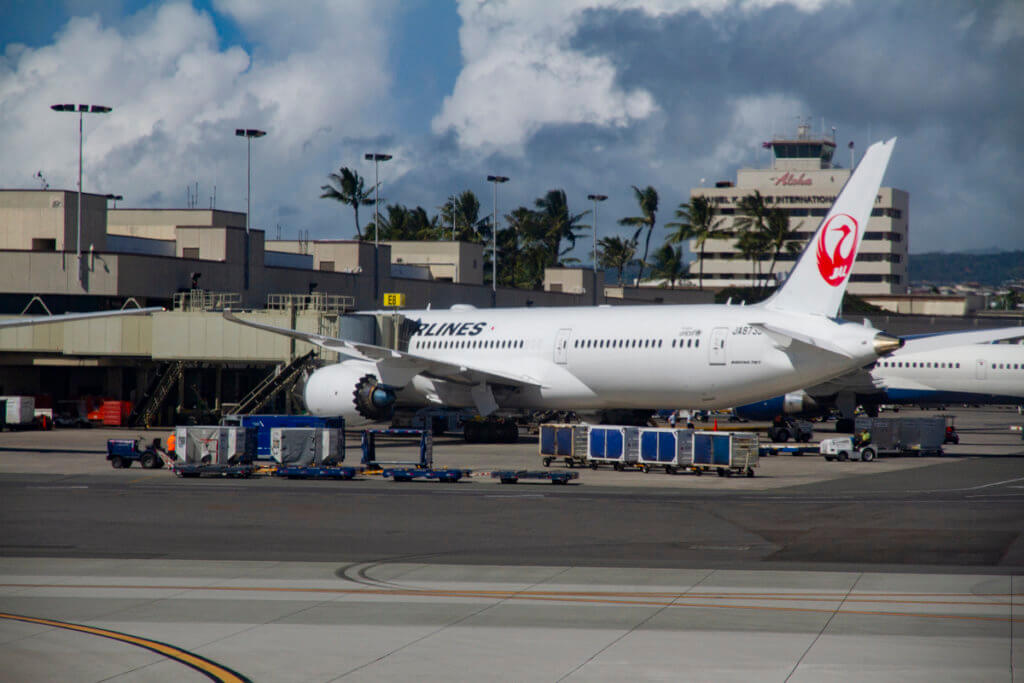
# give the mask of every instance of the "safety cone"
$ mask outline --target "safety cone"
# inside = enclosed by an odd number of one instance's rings
[[[718,424],[717,417],[714,421],[713,427],[713,431],[718,431]]]

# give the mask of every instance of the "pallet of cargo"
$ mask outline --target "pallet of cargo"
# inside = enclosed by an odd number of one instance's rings
[[[464,477],[468,477],[472,474],[472,470],[454,469],[432,469],[411,467],[403,468],[384,468],[381,473],[384,478],[390,478],[397,482],[407,482],[416,479],[431,479],[449,483],[457,482]]]
[[[549,480],[554,484],[567,484],[570,480],[579,478],[579,472],[555,471],[503,470],[490,472],[491,478],[499,479],[502,484],[512,484],[516,483],[521,479],[532,479]]]
[[[284,466],[276,468],[273,472],[273,476],[291,479],[317,479],[350,480],[354,478],[358,472],[357,468],[348,466],[343,467],[335,466]]]
[[[251,463],[236,465],[207,464],[203,465],[187,464],[175,464],[172,469],[175,475],[182,478],[196,478],[202,476],[218,476],[232,478],[247,478],[253,475],[255,468]]]

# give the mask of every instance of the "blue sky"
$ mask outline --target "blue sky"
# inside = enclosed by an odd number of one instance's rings
[[[453,193],[470,188],[489,212],[492,192],[484,177],[495,172],[513,178],[500,190],[499,211],[530,204],[551,188],[566,189],[573,211],[588,210],[587,193],[608,194],[599,225],[603,234],[618,230],[613,221],[635,213],[631,185],[653,185],[661,195],[660,226],[701,180],[734,179],[737,168],[761,165],[760,142],[775,132],[790,132],[801,116],[864,149],[871,138],[900,137],[885,183],[911,192],[911,252],[1024,248],[1022,176],[1024,172],[1024,93],[1017,70],[1024,61],[1024,4],[1016,0],[881,3],[832,0],[527,0],[505,2],[406,0],[207,0],[191,2],[9,0],[0,7],[0,140],[5,142],[0,187],[32,187],[38,171],[55,187],[74,188],[78,133],[70,116],[49,112],[48,104],[65,101],[109,104],[115,112],[86,120],[85,190],[125,195],[124,206],[177,207],[185,205],[187,185],[198,181],[205,206],[216,192],[218,209],[245,210],[245,145],[233,136],[234,127],[259,127],[269,135],[253,144],[253,225],[291,238],[304,229],[314,238],[349,238],[355,231],[350,210],[317,197],[328,173],[346,165],[372,179],[364,152],[387,151],[396,157],[380,168],[386,200],[433,211]],[[587,260],[588,239],[577,254]]]

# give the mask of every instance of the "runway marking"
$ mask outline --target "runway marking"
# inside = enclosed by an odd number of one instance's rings
[[[698,607],[706,608],[796,612],[831,614],[841,610],[809,607],[721,604],[706,602],[676,602],[684,597],[690,600],[824,602],[844,601],[845,593],[718,593],[566,591],[512,590],[470,590],[395,588],[361,588],[355,589],[327,588],[159,585],[114,586],[99,584],[14,584],[0,583],[0,587],[140,590],[175,590],[286,593],[305,593],[423,597],[477,598],[511,600],[645,606]],[[845,603],[864,603],[888,605],[953,605],[983,607],[1004,607],[1024,604],[1012,601],[1016,594],[1006,593],[970,594],[966,593],[862,593],[845,599]],[[843,609],[840,613],[876,616],[893,616],[919,618],[1024,623],[1024,618],[972,615],[921,613],[874,610],[857,610]],[[934,600],[925,598],[977,598],[972,600]],[[1011,598],[1008,602],[997,598]]]
[[[226,667],[208,659],[172,645],[115,631],[55,620],[4,613],[0,613],[0,619],[5,619],[54,627],[112,639],[146,649],[178,662],[201,673],[211,680],[226,683],[251,683],[250,679]]]

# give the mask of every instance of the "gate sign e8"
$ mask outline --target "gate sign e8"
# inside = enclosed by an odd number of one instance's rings
[[[404,293],[383,293],[383,305],[386,307],[401,307],[405,305],[405,297]]]

